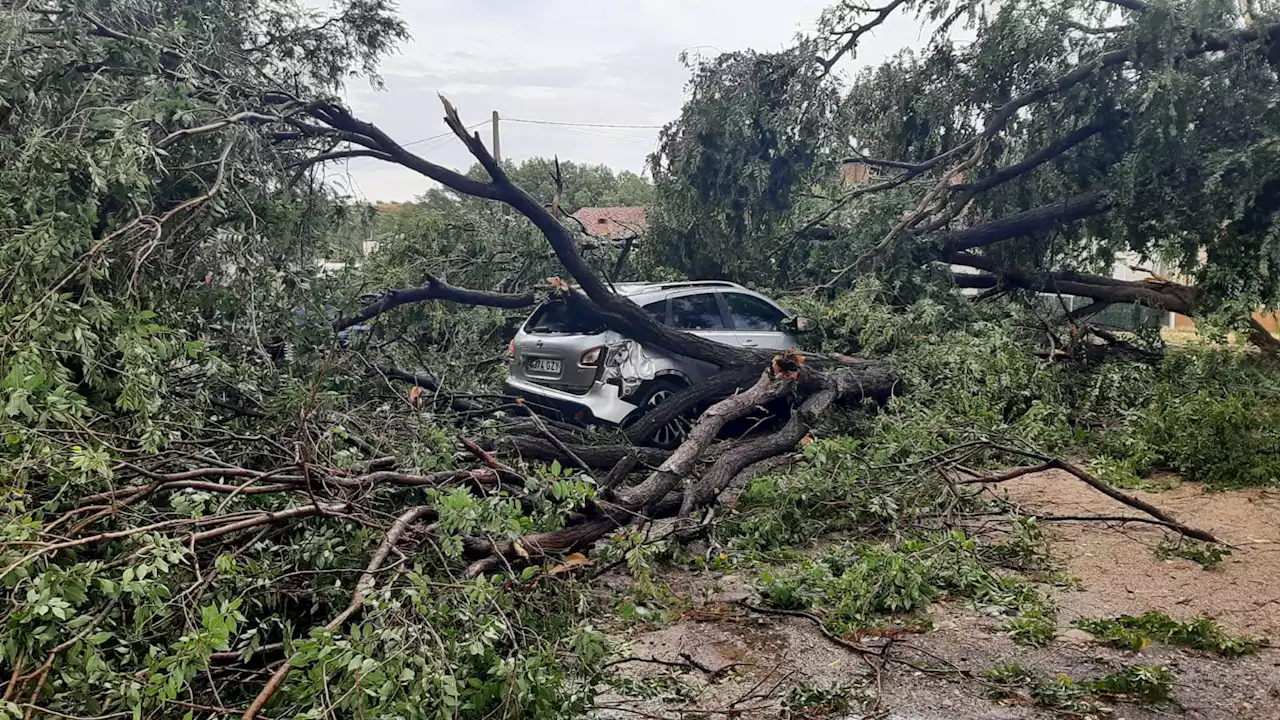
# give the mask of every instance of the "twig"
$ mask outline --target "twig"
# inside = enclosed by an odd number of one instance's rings
[[[240,715],[242,711],[219,707],[206,705],[202,705],[178,700],[168,700],[169,703],[188,709],[216,713],[220,715],[226,715],[231,716],[236,715]],[[257,715],[258,720],[273,720],[269,716]]]
[[[867,648],[846,640],[836,635],[829,630],[818,616],[808,612],[761,607],[753,604],[743,598],[735,602],[740,606],[757,613],[804,618],[814,623],[825,637],[832,642],[860,655],[870,657],[882,657],[881,650]]]
[[[1101,515],[1067,516],[1030,514],[1024,516],[1045,522],[1091,522],[1118,523],[1122,524],[1133,523],[1152,524],[1178,531],[1174,525],[1166,521],[1154,518],[1147,518],[1132,516],[1105,516]]]
[[[624,664],[633,663],[641,663],[654,664],[669,667],[684,669],[688,669],[695,666],[688,662],[680,661],[672,661],[662,660],[655,657],[651,657],[647,658],[635,656],[628,657],[608,662],[601,667],[602,670]]]
[[[571,449],[553,433],[552,433],[538,416],[531,408],[526,407],[527,413],[539,432],[561,452],[565,454],[578,468],[589,474],[593,471],[590,466],[585,462]]]
[[[402,513],[395,521],[368,563],[366,570],[359,578],[351,601],[347,608],[332,619],[323,629],[327,632],[332,632],[341,626],[362,607],[367,591],[374,585],[375,575],[401,537],[414,522],[423,517],[435,513],[431,507],[419,506]],[[242,715],[242,720],[254,720],[261,717],[258,713],[281,686],[294,666],[287,659],[274,673],[266,685]]]
[[[20,652],[14,664],[13,670],[4,695],[3,700],[8,702],[12,698],[17,688],[19,679],[21,676],[25,658],[25,655]]]
[[[291,519],[316,515],[331,515],[348,511],[351,506],[344,504],[334,504],[332,505],[309,505],[299,506],[272,513],[268,513],[197,533],[192,536],[195,542],[199,542],[232,533],[241,530]]]
[[[492,469],[513,472],[512,469],[501,463],[490,453],[481,447],[476,443],[463,435],[459,435],[458,439],[470,453],[483,463]]]

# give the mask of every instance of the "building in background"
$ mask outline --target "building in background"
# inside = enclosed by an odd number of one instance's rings
[[[620,206],[618,207],[590,207],[582,208],[572,215],[581,225],[586,234],[597,238],[609,240],[620,240],[637,237],[643,234],[647,227],[645,206]]]

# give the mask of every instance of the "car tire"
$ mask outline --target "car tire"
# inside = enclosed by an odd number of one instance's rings
[[[629,425],[639,420],[652,409],[671,396],[686,388],[686,384],[674,378],[660,378],[644,383],[630,401],[640,407],[628,421]],[[663,449],[671,450],[677,447],[687,436],[691,423],[687,418],[677,418],[656,431],[646,444]]]

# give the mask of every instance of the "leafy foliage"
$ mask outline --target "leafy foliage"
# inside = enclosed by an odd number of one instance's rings
[[[872,627],[884,617],[914,614],[945,595],[965,597],[980,603],[1038,613],[1049,612],[1049,605],[1026,581],[997,571],[989,550],[957,530],[943,535],[923,535],[897,543],[851,543],[833,547],[783,577],[766,571],[761,578],[761,594],[767,602],[783,609],[822,608],[824,622],[835,632],[842,635]]]
[[[1075,716],[1096,716],[1105,712],[1097,701],[1102,698],[1125,700],[1152,707],[1162,707],[1170,703],[1175,677],[1169,669],[1161,666],[1126,665],[1123,669],[1095,680],[1077,680],[1062,674],[1048,679],[1015,664],[990,668],[982,676],[1001,687],[991,693],[997,698],[1012,699],[1024,693],[1038,706]]]
[[[343,0],[321,16],[304,3],[130,2],[59,3],[50,14],[31,12],[21,3],[0,10],[0,48],[9,59],[0,72],[0,218],[6,237],[0,245],[0,477],[0,585],[6,599],[0,621],[0,663],[14,672],[7,694],[45,714],[179,717],[187,703],[243,708],[261,690],[261,669],[286,656],[298,667],[264,713],[302,717],[367,714],[389,717],[566,717],[583,711],[607,646],[601,634],[573,612],[576,592],[563,585],[513,588],[484,580],[457,582],[463,538],[479,534],[502,538],[563,523],[565,508],[586,498],[577,479],[560,477],[535,490],[549,499],[531,519],[506,492],[487,497],[433,488],[360,490],[361,515],[311,499],[205,482],[158,489],[145,472],[236,466],[256,473],[302,467],[357,471],[373,443],[396,450],[407,472],[447,471],[454,466],[453,439],[431,415],[408,408],[400,391],[369,380],[361,358],[336,354],[325,305],[352,292],[348,279],[321,276],[316,267],[361,220],[264,134],[233,124],[213,135],[196,129],[256,106],[260,95],[283,84],[302,96],[322,97],[357,72],[367,72],[405,31],[382,0]],[[348,605],[390,518],[421,502],[435,507],[437,536],[363,585],[364,603],[354,623],[322,629]],[[300,510],[325,510],[291,523],[226,530],[218,523]]]
[[[1229,657],[1256,652],[1260,646],[1256,640],[1244,637],[1237,638],[1228,634],[1213,620],[1206,618],[1185,622],[1176,621],[1163,613],[1153,611],[1137,617],[1127,615],[1111,619],[1083,619],[1077,622],[1079,627],[1094,635],[1102,643],[1127,650],[1140,651],[1153,642],[1189,647]]]
[[[522,485],[468,444],[484,469],[464,470],[453,416],[386,380],[387,363],[432,369],[450,392],[490,389],[500,372],[503,343],[522,313],[417,304],[380,317],[372,331],[339,348],[329,320],[382,290],[442,278],[461,286],[520,292],[562,273],[542,238],[511,210],[439,190],[416,203],[371,212],[336,197],[308,168],[336,138],[253,119],[265,96],[326,97],[373,69],[406,31],[384,0],[343,0],[321,15],[304,2],[57,2],[48,13],[12,3],[0,11],[0,114],[0,328],[0,591],[0,656],[12,679],[5,692],[47,715],[165,717],[213,702],[235,712],[262,697],[269,717],[568,718],[591,708],[610,646],[591,620],[596,598],[567,576],[573,555],[543,571],[533,560],[503,579],[461,579],[470,560],[529,533],[559,529],[599,502],[594,481],[561,465],[518,462]],[[1028,581],[1005,571],[1046,569],[1038,525],[1010,518],[1014,532],[997,544],[943,529],[940,518],[980,506],[922,468],[937,450],[978,437],[1001,437],[1059,452],[1080,441],[1137,473],[1165,465],[1214,483],[1269,481],[1273,388],[1255,359],[1194,349],[1150,370],[1130,363],[1053,362],[1035,350],[1045,323],[1005,303],[969,304],[938,288],[940,274],[887,271],[829,302],[814,294],[794,302],[824,322],[813,349],[882,355],[916,388],[878,413],[847,407],[819,429],[794,471],[755,479],[722,532],[747,557],[798,545],[836,529],[853,535],[821,556],[762,580],[764,594],[778,607],[822,607],[835,630],[853,633],[951,594],[1020,612],[1006,628],[1023,642],[1045,642],[1053,610]],[[833,170],[847,150],[849,122],[872,122],[870,110],[892,108],[907,120],[901,138],[884,115],[858,131],[859,149],[924,153],[958,135],[1003,94],[1037,83],[1071,52],[1104,42],[1028,31],[1029,0],[976,18],[989,32],[973,52],[932,46],[923,71],[906,61],[846,88],[808,63],[814,44],[779,56],[730,54],[697,69],[687,115],[665,131],[652,190],[639,176],[565,162],[560,193],[545,159],[507,166],[517,181],[563,214],[587,205],[654,203],[655,243],[640,243],[635,262],[619,268],[620,243],[579,237],[589,263],[620,277],[731,276],[765,285],[815,281],[858,254],[917,199],[914,185],[834,215],[839,228],[807,228],[809,214],[829,207]],[[1138,108],[1151,142],[1093,149],[975,204],[978,217],[1005,211],[1108,177],[1125,178],[1124,223],[1141,223],[1138,183],[1165,174],[1152,192],[1181,192],[1177,174],[1141,152],[1179,152],[1198,178],[1217,172],[1194,197],[1215,209],[1193,232],[1232,239],[1234,256],[1203,276],[1208,291],[1245,300],[1271,293],[1269,274],[1227,288],[1227,275],[1265,261],[1270,251],[1255,195],[1269,180],[1268,115],[1250,130],[1207,120],[1204,92],[1156,55],[1171,84],[1167,101],[1148,66],[1099,105],[1100,84],[1053,111],[1032,111],[1003,149],[980,160],[988,169],[1083,107]],[[601,561],[620,560],[636,579],[634,618],[667,600],[651,569],[674,552],[629,527],[607,541]],[[797,688],[789,711],[846,711],[853,692]],[[507,407],[467,423],[465,431],[486,444],[512,424]],[[1089,691],[1154,696],[1164,677],[1132,676]],[[320,258],[352,259],[368,237],[382,247],[339,275],[317,273]],[[1157,45],[1186,40],[1184,27],[1150,20],[1139,29]],[[1051,264],[1084,247],[1071,233],[1037,249]],[[1262,67],[1249,65],[1206,84],[1260,82]],[[966,459],[978,469],[1006,465],[1010,458],[988,448]],[[1267,112],[1250,91],[1228,105],[1232,113]],[[1194,137],[1211,169],[1172,131],[1248,137]],[[993,54],[1000,43],[1025,51],[1011,68]],[[1188,429],[1206,418],[1213,447],[1200,447]],[[262,694],[264,672],[284,672],[275,693]],[[1213,231],[1231,200],[1240,222]],[[959,117],[929,117],[959,97]],[[1222,13],[1206,13],[1199,25],[1222,27]],[[1190,239],[1156,237],[1161,252]],[[1127,225],[1107,243],[1135,242]],[[1220,447],[1240,436],[1245,452]],[[1176,392],[1191,376],[1195,393]]]
[[[1122,414],[1123,424],[1095,435],[1094,448],[1100,462],[1109,462],[1110,476],[1122,479],[1146,476],[1155,469],[1166,469],[1193,480],[1203,481],[1220,488],[1274,484],[1280,476],[1280,457],[1275,453],[1280,434],[1276,411],[1280,402],[1271,362],[1241,350],[1218,346],[1173,353],[1153,372],[1143,372],[1144,379],[1133,386],[1141,393]]]
[[[1188,541],[1166,540],[1160,541],[1155,550],[1156,556],[1162,559],[1168,559],[1178,557],[1195,562],[1205,569],[1210,569],[1220,564],[1224,559],[1232,554],[1231,550],[1218,545]]]
[[[655,263],[697,278],[726,278],[766,285],[786,285],[796,253],[785,246],[778,246],[770,236],[782,227],[777,218],[786,216],[801,200],[802,192],[835,168],[831,130],[823,114],[834,99],[813,66],[798,51],[776,54],[726,53],[693,67],[689,101],[679,121],[663,129],[659,150],[652,160],[656,202],[652,221],[654,240],[647,250]],[[815,95],[826,102],[811,102]]]
[[[796,686],[789,691],[784,703],[783,718],[810,718],[842,715],[865,702],[865,694],[860,692],[858,688],[847,686],[838,686],[830,688],[817,687],[806,683]]]
[[[1279,17],[1273,4],[1256,8],[1249,18],[1257,32],[1241,31],[1240,5],[1222,0],[1144,3],[1142,12],[1117,12],[1115,5],[1094,0],[911,0],[878,8],[837,2],[823,14],[815,33],[774,54],[727,54],[696,68],[681,117],[663,133],[663,145],[653,161],[658,203],[655,246],[662,263],[687,273],[776,286],[838,288],[857,274],[874,274],[890,282],[947,282],[947,264],[959,263],[988,273],[994,286],[1033,288],[1047,272],[1069,281],[1071,272],[1109,273],[1118,256],[1130,253],[1144,266],[1193,281],[1195,314],[1228,309],[1238,317],[1280,299],[1275,214],[1277,113],[1274,106],[1276,43],[1266,37]],[[858,39],[878,23],[877,15],[896,12],[934,30],[927,44],[851,74],[841,73],[840,58],[855,56]],[[1030,211],[1042,212],[1040,224],[1006,236],[975,237],[969,258],[944,247],[950,232],[985,228]],[[1138,300],[1157,307],[1168,301],[1128,288]],[[1063,214],[1060,209],[1077,200],[1082,212]],[[840,163],[846,159],[849,182],[841,179]]]

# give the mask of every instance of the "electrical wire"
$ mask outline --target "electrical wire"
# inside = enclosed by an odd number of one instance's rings
[[[425,138],[401,144],[401,147],[407,147],[450,136],[454,134],[451,130]],[[490,123],[492,120],[485,120],[466,127],[467,130],[473,130]]]
[[[642,145],[647,147],[651,145],[651,138],[630,135],[608,134],[570,127],[558,127],[553,129],[563,132],[567,132],[576,135],[636,145]]]
[[[644,129],[662,129],[662,125],[615,124],[585,123],[580,123],[512,118],[500,117],[500,121],[546,125],[592,128],[621,128]]]

